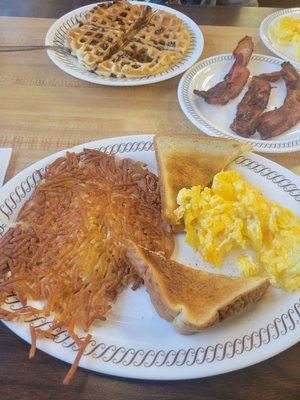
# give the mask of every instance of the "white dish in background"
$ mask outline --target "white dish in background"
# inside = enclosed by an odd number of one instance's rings
[[[113,86],[136,86],[154,83],[166,80],[176,76],[182,73],[192,66],[198,59],[202,52],[204,44],[203,36],[200,28],[189,17],[178,11],[162,5],[146,3],[155,10],[163,10],[173,14],[183,21],[191,36],[191,44],[189,52],[184,59],[163,73],[141,78],[119,78],[101,77],[92,72],[86,70],[77,60],[77,58],[71,55],[59,53],[51,50],[47,51],[50,59],[61,69],[65,72],[79,79],[98,84]],[[68,47],[66,37],[66,31],[78,23],[78,19],[87,11],[97,5],[97,2],[74,10],[66,14],[57,20],[49,29],[46,36],[45,43],[47,45],[64,46]],[[145,4],[144,2],[132,1],[133,4]]]
[[[122,293],[104,323],[95,324],[91,330],[95,340],[88,347],[80,362],[80,366],[95,371],[118,376],[143,379],[172,380],[196,378],[219,374],[246,367],[264,360],[286,349],[299,341],[300,335],[300,304],[299,293],[287,293],[271,287],[262,300],[204,333],[185,336],[176,332],[170,324],[158,316],[143,286],[134,292],[129,288]],[[300,178],[276,163],[255,154],[247,154],[231,164],[229,168],[236,170],[252,184],[260,188],[263,194],[289,208],[300,217]],[[43,168],[66,152],[61,151],[46,158],[25,169],[7,183],[0,191],[0,212],[15,221],[20,208],[32,193],[39,177],[35,170]],[[157,172],[155,154],[153,150],[153,135],[135,135],[101,140],[77,146],[71,150],[80,152],[83,148],[100,148],[104,151],[115,152],[122,158],[127,157],[147,163],[151,172]],[[39,339],[36,345],[39,349],[61,360],[72,363],[76,355],[76,347],[67,334],[62,332],[57,335],[55,341]],[[176,248],[174,256],[178,261],[197,267],[202,264],[201,257],[184,242],[184,234],[177,234],[176,239]],[[235,258],[238,252],[226,258],[223,269],[217,270],[204,262],[202,268],[212,272],[236,275]],[[26,341],[30,343],[29,322],[3,322],[15,333]],[[36,326],[47,326],[47,318],[38,317],[31,322]],[[20,304],[13,298],[8,298],[12,308],[17,308]],[[7,230],[7,226],[0,224],[0,237]]]
[[[280,44],[272,32],[272,28],[281,18],[289,16],[295,18],[300,18],[300,7],[296,8],[284,9],[271,14],[264,19],[261,24],[259,30],[260,37],[263,42],[268,49],[280,57],[286,60],[291,62],[296,68],[300,68],[300,61],[296,59],[295,55],[295,51],[291,44],[285,45]]]
[[[241,137],[231,130],[230,126],[236,115],[236,108],[239,103],[248,89],[248,85],[245,85],[239,96],[229,102],[225,105],[213,105],[206,103],[204,99],[192,93],[194,89],[203,90],[207,90],[222,80],[233,64],[234,58],[232,54],[223,54],[208,58],[197,63],[184,74],[180,81],[178,88],[178,99],[183,112],[190,121],[199,129],[208,135],[232,138],[248,142],[252,145],[255,151],[275,153],[282,153],[300,150],[300,121],[296,125],[284,133],[268,140],[262,140],[257,132],[249,138]],[[250,78],[254,75],[276,71],[280,69],[280,64],[284,61],[277,58],[263,55],[253,54],[249,62],[248,67],[250,71]],[[266,112],[282,105],[286,95],[286,89],[284,81],[282,79],[272,84],[273,88],[270,97]]]

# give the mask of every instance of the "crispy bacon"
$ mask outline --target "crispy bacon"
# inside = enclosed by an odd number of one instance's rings
[[[282,77],[283,73],[281,68],[279,71],[275,71],[271,73],[265,73],[261,74],[258,76],[259,78],[267,80],[269,82],[275,82],[279,80]]]
[[[234,131],[239,135],[245,137],[249,137],[254,134],[260,121],[260,117],[267,106],[271,91],[271,86],[269,82],[274,82],[282,77],[282,70],[271,73],[267,73],[252,77],[252,79],[248,90],[239,104],[238,103],[236,116],[230,127]]]
[[[287,93],[285,100],[282,106],[274,110],[265,113],[261,116],[257,129],[263,139],[269,139],[267,138],[278,136],[298,123],[300,119],[300,82],[299,75],[293,66],[290,63],[286,62],[282,64],[282,75],[286,85]]]
[[[238,96],[248,80],[250,72],[247,66],[253,51],[254,45],[251,37],[247,36],[238,43],[238,44],[233,53],[235,61],[229,72],[225,77],[223,81],[206,91],[194,89],[194,94],[204,98],[207,103],[218,105],[225,105],[232,99]]]

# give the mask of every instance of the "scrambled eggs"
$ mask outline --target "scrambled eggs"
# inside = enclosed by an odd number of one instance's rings
[[[274,35],[280,44],[285,45],[291,42],[292,45],[295,51],[296,58],[300,61],[300,18],[295,18],[287,16],[282,18],[273,26],[272,31]]]
[[[225,256],[233,248],[253,248],[257,253],[256,258],[246,254],[238,257],[238,268],[245,277],[269,277],[272,285],[279,287],[285,290],[292,291],[300,288],[300,220],[288,209],[264,197],[258,188],[253,187],[235,171],[222,171],[215,176],[211,188],[195,186],[190,189],[181,189],[176,200],[179,206],[175,212],[178,219],[184,218],[186,236],[185,240],[194,248],[200,251],[205,261],[212,263],[215,267],[220,267]]]

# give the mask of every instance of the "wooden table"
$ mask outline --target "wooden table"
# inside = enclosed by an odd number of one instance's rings
[[[13,154],[7,176],[7,180],[33,162],[55,151],[83,142],[106,137],[138,133],[172,132],[197,133],[196,128],[186,120],[178,105],[176,89],[180,77],[149,86],[133,88],[121,88],[101,87],[84,82],[67,75],[52,64],[44,52],[0,54],[0,147],[13,146]],[[0,399],[87,399],[152,399],[156,398],[205,399],[236,399],[251,400],[267,398],[271,400],[291,399],[295,400],[300,398],[299,367],[300,349],[299,344],[272,359],[246,369],[220,376],[190,381],[170,382],[159,382],[127,380],[99,375],[82,370],[78,371],[72,385],[68,387],[61,386],[61,381],[69,366],[40,352],[32,362],[27,359],[28,346],[0,324]],[[185,11],[197,21],[205,19],[205,13],[213,25],[202,25],[206,46],[201,58],[224,52],[230,52],[238,39],[247,34],[254,38],[256,52],[270,54],[259,40],[257,28],[261,19],[257,19],[258,9],[232,8],[218,8],[182,7]],[[0,45],[40,44],[53,20],[28,18],[0,17]],[[266,155],[271,159],[300,174],[300,152],[283,155]],[[63,14],[67,1],[61,2],[55,1],[57,14]],[[260,9],[263,17],[275,10],[269,9]],[[233,26],[228,26],[232,13],[236,15]]]

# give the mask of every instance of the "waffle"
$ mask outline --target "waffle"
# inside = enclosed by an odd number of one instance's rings
[[[72,53],[85,68],[101,76],[123,78],[140,78],[164,72],[184,58],[190,46],[190,35],[182,21],[172,14],[162,11],[154,11],[148,6],[133,4],[126,1],[119,1],[99,4],[91,10],[84,14],[78,26],[68,32],[67,37]]]
[[[99,63],[97,69],[95,70],[96,74],[109,77],[128,78],[139,78],[160,73],[168,69],[174,62],[175,58],[178,59],[173,52],[160,50],[156,47],[150,46],[133,40],[122,49],[116,53],[110,58],[101,63]]]
[[[95,25],[101,27],[107,27],[123,31],[127,33],[135,29],[140,23],[144,21],[151,12],[151,7],[146,5],[135,5],[130,3],[126,1],[117,1],[111,2],[101,3],[89,11],[85,13],[82,19],[82,23]]]
[[[166,12],[161,11],[153,14],[148,24],[140,30],[135,36],[135,40],[139,41],[147,45],[155,47],[161,51],[173,51],[173,57],[181,58],[185,55],[189,48],[191,39],[188,31],[181,20],[174,15]]]
[[[124,40],[124,33],[116,30],[108,30],[94,26],[94,25],[83,24],[68,31],[67,35],[67,39],[73,55],[77,57],[80,63],[89,71],[94,71],[99,63],[108,58],[120,48]]]

